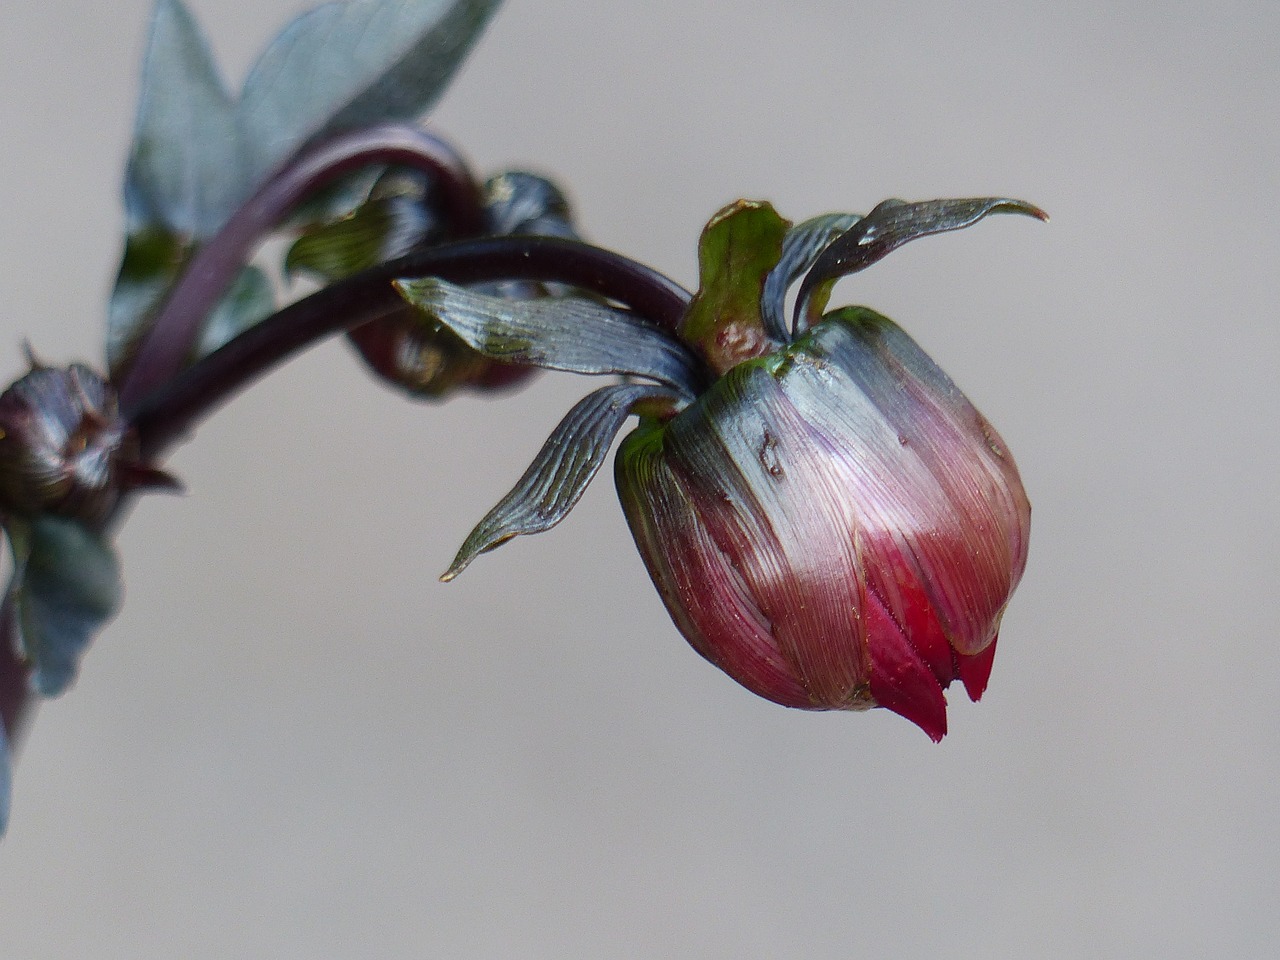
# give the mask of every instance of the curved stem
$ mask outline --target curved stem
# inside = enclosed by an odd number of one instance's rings
[[[480,234],[484,228],[481,190],[461,157],[441,139],[406,125],[382,125],[339,136],[297,156],[271,176],[194,255],[168,296],[118,389],[124,405],[132,405],[178,373],[197,339],[201,325],[251,257],[258,243],[310,194],[351,171],[373,164],[395,164],[428,172],[438,193],[443,222],[457,239]]]
[[[289,305],[191,366],[138,404],[125,408],[125,415],[138,431],[144,460],[155,459],[195,423],[276,364],[323,337],[355,327],[405,308],[405,303],[391,285],[391,280],[432,276],[462,284],[514,279],[562,282],[616,300],[657,325],[674,332],[692,296],[687,290],[653,269],[615,253],[577,241],[529,236],[483,239],[427,248],[362,272]]]

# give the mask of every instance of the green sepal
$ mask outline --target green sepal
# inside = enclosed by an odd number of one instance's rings
[[[767,275],[761,299],[761,308],[766,329],[773,338],[786,343],[792,338],[786,319],[786,294],[791,285],[810,268],[827,246],[836,238],[848,230],[861,219],[860,214],[823,214],[802,222],[788,230],[784,239],[780,259]]]
[[[696,361],[679,341],[632,313],[578,297],[515,299],[488,295],[434,278],[394,281],[401,295],[424,314],[424,322],[445,327],[482,355],[493,360],[583,374],[613,374],[638,376],[665,383],[692,397],[697,379]]]
[[[97,632],[115,616],[123,593],[117,556],[107,540],[76,521],[60,517],[41,515],[29,520],[10,520],[6,527],[14,557],[14,570],[9,587],[10,602],[14,604],[19,644],[24,657],[32,664],[32,685],[41,696],[52,697],[63,693],[76,678],[80,658]]]
[[[673,409],[679,398],[668,388],[649,384],[617,384],[598,389],[577,403],[558,425],[517,484],[470,533],[441,581],[450,581],[462,572],[477,555],[494,549],[516,536],[541,532],[558,524],[575,506],[598,471],[624,422],[638,406],[658,403]]]
[[[681,338],[698,352],[716,372],[723,373],[740,362],[771,352],[779,345],[767,330],[760,306],[767,275],[779,261],[789,223],[767,202],[740,200],[719,211],[704,228],[699,243],[700,286],[686,314],[680,330]]]
[[[1005,198],[968,198],[909,202],[893,199],[883,201],[845,232],[828,243],[805,278],[797,296],[794,332],[800,333],[820,319],[836,282],[877,262],[902,244],[921,237],[966,228],[994,213],[1016,213],[1047,221],[1048,216],[1037,207],[1024,201]]]

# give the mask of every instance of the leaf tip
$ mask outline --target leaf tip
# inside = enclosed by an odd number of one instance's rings
[[[1041,208],[1026,201],[1002,198],[994,201],[989,213],[1015,213],[1029,216],[1043,222],[1049,222],[1050,218],[1049,214]]]

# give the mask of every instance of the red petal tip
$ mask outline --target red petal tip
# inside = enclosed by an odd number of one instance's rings
[[[959,676],[971,701],[976,702],[980,700],[987,686],[992,668],[996,645],[996,639],[995,638],[979,653],[971,655],[957,654]]]

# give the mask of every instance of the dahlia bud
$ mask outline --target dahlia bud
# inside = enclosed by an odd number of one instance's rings
[[[947,729],[945,689],[958,678],[974,701],[982,695],[990,673],[1000,619],[1026,564],[1030,510],[1016,467],[995,430],[923,351],[895,323],[864,307],[822,313],[835,282],[917,237],[963,228],[993,213],[1045,214],[1020,200],[983,199],[881,203],[865,217],[836,213],[791,226],[766,203],[741,201],[716,214],[704,232],[699,253],[701,282],[674,335],[602,303],[505,303],[432,279],[400,283],[406,299],[487,356],[580,373],[623,374],[628,380],[590,393],[565,417],[514,489],[473,529],[444,579],[454,577],[481,552],[557,524],[579,499],[628,414],[642,422],[619,449],[615,473],[620,500],[640,552],[676,625],[697,651],[748,689],[779,704],[808,709],[890,708],[939,741]],[[786,290],[801,277],[793,321],[786,322]]]
[[[0,394],[0,506],[5,512],[26,515],[49,512],[93,522],[105,517],[119,497],[118,464],[131,455],[129,437],[118,415],[114,391],[108,383],[87,367],[76,363],[64,369],[33,365],[32,370]]]
[[[883,705],[916,723],[936,741],[946,733],[945,687],[958,678],[975,701],[986,687],[1001,615],[1026,563],[1030,508],[1015,467],[998,435],[941,370],[891,321],[863,307],[833,313],[782,351],[735,367],[694,403],[665,424],[652,419],[625,440],[616,461],[619,496],[638,547],[673,619],[698,652],[756,694],[790,707],[858,710]]]

